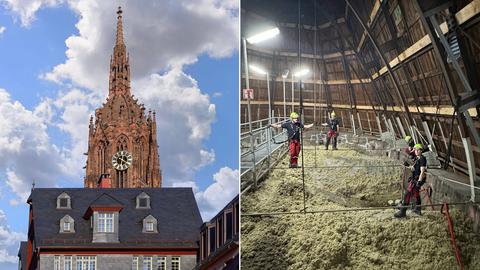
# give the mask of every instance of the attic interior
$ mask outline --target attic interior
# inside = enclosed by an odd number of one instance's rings
[[[324,1],[302,0],[265,1],[257,0],[242,0],[241,7],[241,143],[242,237],[242,264],[254,270],[266,262],[273,269],[300,269],[345,269],[417,266],[390,258],[399,254],[415,256],[417,263],[437,269],[446,265],[475,269],[480,266],[480,255],[472,250],[479,245],[468,241],[477,238],[480,219],[478,203],[480,192],[480,1],[386,0],[328,0]],[[365,229],[377,226],[386,230],[386,223],[395,225],[396,229],[423,224],[421,218],[428,217],[439,222],[431,225],[440,227],[447,241],[443,244],[435,243],[440,251],[444,246],[446,251],[423,256],[376,247],[377,257],[365,262],[359,259],[365,247],[354,249],[349,241],[343,242],[333,259],[303,264],[297,244],[307,238],[309,228],[296,228],[287,239],[270,236],[286,230],[277,228],[283,225],[291,229],[292,224],[318,222],[328,215],[341,220],[333,227],[355,224],[355,218],[345,212],[338,214],[321,212],[326,208],[387,207],[387,201],[400,199],[405,189],[407,174],[401,164],[405,136],[412,136],[415,142],[429,146],[427,183],[429,196],[425,196],[424,204],[428,200],[432,209],[419,218],[408,218],[403,222],[390,218],[392,210],[378,209],[383,216],[366,223]],[[298,112],[304,124],[314,123],[314,127],[302,134],[301,169],[285,169],[288,152],[284,131],[269,128],[270,124],[287,120],[292,112]],[[340,120],[339,131],[339,152],[324,151],[326,130],[323,126],[332,111]],[[287,251],[290,255],[283,264],[270,259],[281,254],[268,253],[263,245],[287,240]],[[444,202],[450,202],[455,228],[448,232],[444,216]],[[278,34],[263,40],[255,40],[259,33],[278,28]],[[332,180],[350,186],[342,190],[329,186]],[[391,243],[402,240],[406,235],[399,233],[386,240]],[[452,248],[449,238],[457,232],[457,248]],[[315,241],[329,242],[329,237],[320,232]],[[473,236],[467,236],[460,231],[470,231]],[[357,179],[375,179],[363,183]],[[441,261],[440,256],[448,257],[449,261]],[[344,255],[344,249],[350,250],[352,254]],[[371,190],[366,187],[376,184],[376,188]],[[410,245],[419,245],[413,238]],[[359,238],[363,233],[352,233]],[[360,163],[365,169],[361,175]],[[387,177],[389,181],[376,180]],[[429,234],[422,229],[419,234]],[[363,221],[372,219],[370,214]]]

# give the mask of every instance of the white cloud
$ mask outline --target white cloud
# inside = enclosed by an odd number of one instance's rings
[[[0,208],[0,263],[17,263],[17,258],[16,253],[18,248],[19,242],[26,239],[27,237],[25,234],[13,231],[6,225],[6,217],[4,212]]]
[[[195,196],[199,205],[200,209],[202,209],[201,213],[204,220],[208,220],[214,216],[220,210],[231,200],[238,194],[239,190],[238,182],[239,180],[239,170],[234,170],[228,167],[222,167],[218,172],[214,174],[214,182],[202,192],[203,191],[196,192]]]
[[[20,204],[20,202],[19,201],[15,199],[11,199],[10,201],[9,199],[9,204],[12,206],[16,206]]]
[[[6,27],[4,26],[0,26],[0,36],[6,31]]]
[[[24,107],[20,102],[12,100],[6,90],[0,88],[0,170],[5,172],[7,186],[24,201],[28,196],[33,179],[41,186],[52,186],[56,180],[55,176],[64,175],[66,171],[62,161],[64,157],[58,149],[50,143],[47,131],[47,127],[42,119]]]
[[[6,7],[20,17],[21,22],[23,26],[29,26],[35,18],[35,13],[43,6],[52,7],[57,5],[63,2],[62,0],[2,0],[6,3]]]
[[[195,80],[176,68],[163,75],[153,74],[147,78],[134,84],[133,90],[135,95],[145,102],[147,108],[155,110],[157,114],[157,139],[159,143],[160,158],[161,166],[165,173],[165,185],[171,185],[175,182],[191,181],[196,170],[214,161],[215,155],[213,149],[208,150],[203,147],[202,142],[210,135],[211,125],[215,118],[215,105],[210,103],[209,97],[201,92]]]
[[[196,62],[198,55],[206,54],[212,57],[224,57],[229,56],[238,49],[238,8],[232,1],[228,2],[207,0],[197,1],[188,0],[170,1],[104,1],[82,0],[69,2],[70,7],[79,15],[80,19],[76,25],[80,35],[72,35],[66,40],[67,50],[67,62],[58,65],[50,72],[43,75],[43,78],[57,82],[71,81],[77,85],[98,91],[107,90],[109,61],[114,43],[116,24],[116,10],[118,5],[122,5],[124,12],[124,32],[127,48],[130,53],[133,79],[140,79],[146,76]]]
[[[222,97],[223,93],[222,95],[222,92],[215,92],[213,95],[213,97],[218,98]]]

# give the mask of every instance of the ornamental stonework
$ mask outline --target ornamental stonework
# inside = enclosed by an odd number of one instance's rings
[[[86,173],[84,186],[90,188],[98,188],[101,178],[110,178],[111,188],[161,187],[161,174],[156,135],[156,115],[150,111],[146,114],[144,105],[139,103],[130,93],[130,71],[129,58],[123,38],[122,11],[118,9],[116,40],[110,62],[109,93],[105,103],[95,111],[95,118],[90,117]]]

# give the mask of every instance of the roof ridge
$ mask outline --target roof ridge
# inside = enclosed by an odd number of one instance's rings
[[[95,205],[95,201],[96,202],[102,198],[102,197],[107,196],[109,197],[106,199],[110,198],[110,199],[115,201],[119,203],[119,204],[123,206],[123,203],[121,202],[113,196],[105,192],[103,192],[103,193],[96,198],[96,199],[91,202],[89,206]]]

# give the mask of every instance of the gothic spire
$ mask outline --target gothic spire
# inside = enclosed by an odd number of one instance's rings
[[[116,40],[113,52],[110,63],[109,93],[109,97],[112,97],[117,94],[130,94],[130,72],[129,59],[128,55],[126,51],[126,46],[124,42],[123,33],[122,14],[123,12],[119,6],[117,13],[117,23]]]
[[[122,16],[122,12],[123,13],[120,6],[118,8],[117,15],[118,13],[117,20],[117,24],[116,41],[116,45],[124,45],[123,34]]]

